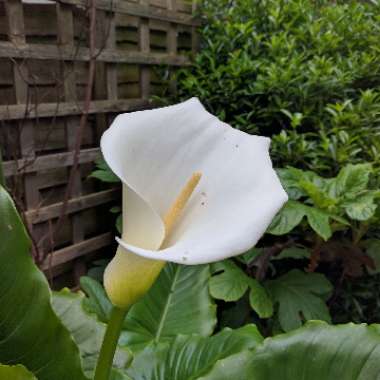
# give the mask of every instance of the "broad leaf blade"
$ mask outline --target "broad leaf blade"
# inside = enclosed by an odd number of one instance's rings
[[[250,279],[249,285],[251,289],[249,295],[249,301],[252,309],[256,311],[260,318],[270,318],[273,314],[273,303],[266,290],[262,285],[260,285],[258,281],[254,279]]]
[[[222,262],[223,266],[223,271],[211,277],[209,284],[210,290],[210,294],[216,299],[223,300],[227,302],[236,301],[244,295],[248,288],[249,284],[248,285],[249,279],[242,270],[232,262],[227,260]]]
[[[351,324],[335,326],[330,326],[323,322],[313,321],[307,323],[304,327],[286,334],[279,335],[273,338],[268,338],[253,352],[246,351],[220,361],[209,374],[198,380],[228,380],[232,379],[247,380],[271,380],[275,379],[288,380],[302,379],[313,380],[371,380],[379,379],[380,373],[380,329],[378,325],[368,326],[364,324],[358,325]]]
[[[36,377],[23,366],[21,365],[9,366],[0,364],[0,379],[9,380],[37,380]]]
[[[326,213],[319,209],[306,206],[304,206],[305,211],[309,225],[316,233],[326,241],[332,236],[332,232],[329,221],[331,217]]]
[[[330,317],[329,312],[324,300],[331,291],[332,287],[328,280],[322,274],[312,273],[307,274],[297,270],[292,270],[281,277],[274,280],[268,281],[265,285],[272,296],[273,300],[279,304],[278,316],[280,324],[284,331],[289,331],[301,326],[303,320],[318,319],[330,322]]]
[[[368,193],[357,197],[353,200],[344,203],[343,206],[346,213],[351,219],[361,221],[365,221],[369,219],[374,216],[377,206],[374,201],[374,194]]]
[[[59,292],[55,292],[53,296],[53,308],[68,330],[71,332],[74,339],[79,348],[82,357],[84,370],[87,376],[92,377],[94,371],[106,328],[105,324],[98,321],[94,315],[89,314],[83,307],[83,303],[86,299],[83,295],[76,293],[71,293],[69,290],[65,289]],[[131,355],[126,349],[118,348],[114,360],[114,366],[117,368],[125,368],[131,360]]]
[[[372,169],[372,165],[368,163],[360,164],[353,165],[349,164],[342,168],[337,177],[335,183],[335,194],[337,197],[342,196],[353,195],[358,193],[366,189],[369,181],[369,177],[371,173]]]
[[[0,185],[0,234],[1,238],[0,253],[0,297],[1,301],[0,316],[0,362],[5,364],[17,362],[28,368],[32,373],[37,374],[39,380],[68,380],[72,379],[81,380],[85,379],[81,366],[79,351],[69,333],[55,314],[50,304],[50,291],[46,279],[34,264],[29,253],[30,247],[30,242],[23,225],[10,197]]]
[[[208,285],[210,274],[209,266],[183,266],[175,264],[167,264],[152,288],[143,299],[133,306],[127,316],[121,339],[122,344],[134,349],[138,349],[152,341],[158,342],[174,337],[178,334],[191,334],[195,333],[205,336],[212,334],[216,321],[216,313],[215,306],[209,294]]]
[[[227,302],[239,300],[246,292],[250,288],[249,300],[251,308],[262,318],[269,318],[273,313],[273,304],[265,288],[256,280],[250,277],[231,260],[226,260],[218,263],[219,268],[218,272],[223,271],[213,276],[210,281],[210,294],[216,299],[220,299]]]
[[[87,276],[82,276],[80,282],[81,288],[85,291],[88,296],[83,301],[83,306],[88,312],[93,313],[97,315],[100,321],[107,323],[109,319],[112,308],[112,305],[108,298],[104,289],[102,285],[94,279]]]
[[[243,350],[252,349],[262,342],[262,338],[256,327],[252,325],[248,325],[244,327],[236,330],[225,329],[213,337],[187,336],[178,336],[175,340],[170,343],[162,343],[158,345],[150,345],[143,351],[137,355],[127,373],[135,380],[195,380],[211,371],[216,362]]]
[[[269,233],[275,235],[283,235],[288,233],[294,229],[302,220],[305,215],[305,209],[301,202],[293,201],[288,201],[275,217],[272,222],[267,231]]]

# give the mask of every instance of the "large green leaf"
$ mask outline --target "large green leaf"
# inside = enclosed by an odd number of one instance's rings
[[[254,348],[262,341],[262,337],[255,326],[251,325],[246,325],[245,327],[235,330],[226,329],[212,337],[190,336],[185,336],[181,335],[171,342],[149,345],[140,353],[136,357],[127,372],[133,380],[194,380],[208,373],[218,361],[245,350]]]
[[[11,366],[3,365],[0,364],[0,379],[7,380],[37,380],[35,376],[27,370],[24,366],[20,365]]]
[[[305,211],[308,222],[311,228],[320,236],[326,241],[332,236],[332,232],[329,221],[330,219],[330,215],[321,210],[312,207],[304,206]]]
[[[292,270],[284,275],[274,280],[269,281],[265,283],[266,288],[268,289],[274,300],[279,304],[278,315],[280,324],[284,331],[289,331],[301,326],[303,320],[318,319],[326,321],[330,321],[330,316],[325,301],[332,289],[330,282],[321,274],[313,273],[305,273],[298,270]]]
[[[107,323],[109,321],[110,315],[112,309],[112,305],[102,285],[98,282],[92,278],[86,276],[82,276],[80,280],[81,287],[85,292],[88,296],[83,301],[83,305],[86,310],[91,313],[95,313],[98,317],[100,321]]]
[[[374,194],[370,192],[357,197],[353,200],[348,201],[343,204],[344,209],[347,214],[351,219],[361,221],[365,221],[369,219],[374,216],[377,206],[374,199]]]
[[[267,231],[269,233],[275,235],[283,235],[288,233],[294,229],[302,220],[305,215],[305,209],[301,202],[289,200],[285,205],[275,217],[272,222]]]
[[[360,325],[351,324],[335,326],[330,326],[323,322],[317,321],[307,322],[304,327],[286,334],[279,335],[273,338],[268,338],[252,352],[246,351],[228,358],[219,362],[209,374],[198,380],[229,380],[233,379],[242,380],[297,380],[301,379],[310,380],[376,380],[380,378],[380,330],[378,325],[368,326],[364,324]]]
[[[105,331],[106,325],[98,321],[95,315],[87,313],[83,306],[83,302],[87,299],[81,294],[73,293],[67,289],[53,293],[53,307],[56,313],[70,332],[71,332],[74,339],[80,350],[83,362],[83,367],[86,375],[92,378]],[[114,366],[117,368],[125,368],[131,359],[130,353],[125,349],[118,347],[114,360]]]
[[[227,302],[236,301],[242,297],[248,289],[249,285],[249,277],[235,264],[229,260],[220,263],[220,271],[210,279],[209,285],[210,289],[210,294],[216,299],[223,300]]]
[[[152,288],[143,299],[131,308],[125,321],[121,338],[121,344],[135,349],[140,349],[150,342],[170,339],[179,333],[191,334],[196,333],[206,336],[211,334],[216,323],[216,310],[208,291],[208,283],[210,275],[209,266],[182,266],[168,263]],[[86,310],[96,314],[101,321],[108,322],[111,304],[101,284],[91,278],[85,277],[81,279],[81,286],[88,296],[83,303]]]
[[[96,169],[90,174],[89,178],[90,177],[96,178],[104,182],[115,183],[116,183],[120,182],[120,178],[117,177],[112,171],[106,162],[103,158],[99,158],[95,161]]]
[[[242,297],[249,288],[250,290],[249,298],[252,309],[256,311],[261,318],[269,318],[273,313],[273,304],[265,288],[256,280],[246,275],[231,259],[218,263],[218,273],[211,278],[210,283],[210,294],[216,299],[223,300],[227,302],[232,301],[236,301]]]
[[[55,314],[51,306],[49,286],[44,276],[34,264],[30,255],[30,242],[23,225],[11,199],[5,190],[0,186],[0,285],[0,298],[1,302],[0,315],[0,361],[4,364],[21,364],[38,377],[39,380],[84,380],[79,351],[69,333]]]
[[[152,341],[156,342],[172,338],[179,334],[191,334],[195,333],[205,336],[211,335],[216,323],[216,308],[209,294],[208,285],[210,274],[209,266],[184,266],[173,264],[167,264],[154,285],[144,298],[134,305],[128,313],[121,339],[121,343],[135,350],[140,348]]]
[[[329,197],[329,196],[324,189],[319,187],[313,183],[308,181],[300,181],[300,185],[304,190],[310,198],[315,206],[321,209],[326,209],[336,205],[337,203],[337,199]]]
[[[336,177],[334,190],[335,194],[334,195],[338,197],[341,196],[354,195],[366,189],[369,181],[369,177],[372,171],[372,165],[368,163],[363,163],[365,164],[348,165],[341,169],[337,177]]]

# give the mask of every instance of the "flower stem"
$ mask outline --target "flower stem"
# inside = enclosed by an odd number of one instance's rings
[[[122,309],[117,307],[113,307],[109,321],[107,327],[103,341],[98,360],[96,368],[94,380],[109,380],[111,370],[114,356],[124,319],[127,313],[128,309]]]

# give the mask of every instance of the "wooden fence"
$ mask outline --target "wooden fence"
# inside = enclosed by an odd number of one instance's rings
[[[69,273],[73,283],[86,269],[86,261],[101,254],[113,241],[113,220],[108,208],[120,200],[120,188],[107,186],[87,176],[93,169],[93,161],[99,157],[99,138],[117,113],[151,107],[150,100],[152,94],[160,94],[164,86],[156,68],[170,72],[177,67],[189,65],[189,53],[196,50],[196,22],[192,15],[194,4],[172,0],[94,0],[96,9],[95,52],[89,48],[89,6],[87,0],[32,1],[4,0],[0,5],[0,140],[7,184],[23,214],[34,242],[34,254],[41,267],[53,277]],[[95,60],[95,80],[79,154],[79,165],[74,174],[71,195],[66,205],[67,216],[60,227],[56,228],[61,214],[69,176],[74,159],[75,137],[83,111],[90,59]],[[175,83],[171,83],[170,89],[175,92]]]

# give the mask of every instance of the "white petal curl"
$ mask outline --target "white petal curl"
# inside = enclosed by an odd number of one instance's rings
[[[231,127],[206,111],[198,99],[193,98],[185,102],[168,107],[119,115],[101,138],[101,148],[105,159],[113,171],[123,181],[126,191],[133,194],[123,207],[125,228],[122,239],[116,239],[124,248],[138,255],[155,260],[162,260],[191,265],[217,261],[243,253],[255,245],[279,210],[288,199],[274,170],[268,153],[270,138],[248,135]],[[156,251],[165,234],[162,218],[192,173],[200,171],[202,177],[171,236],[168,248]]]

